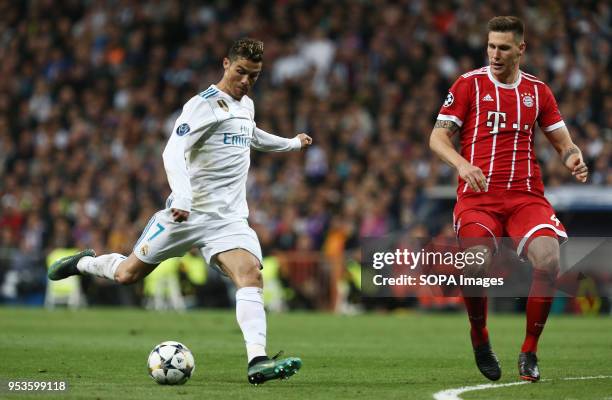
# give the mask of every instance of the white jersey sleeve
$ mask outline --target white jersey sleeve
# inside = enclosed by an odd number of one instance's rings
[[[256,127],[255,126],[253,134],[253,139],[251,142],[251,146],[257,150],[267,152],[281,152],[299,150],[301,147],[301,142],[299,138],[295,137],[291,139],[285,138],[268,133]]]
[[[301,141],[297,138],[290,139],[274,135],[266,132],[254,126],[253,135],[251,143],[251,147],[257,150],[265,152],[282,152],[298,150],[301,148]],[[248,96],[244,96],[242,102],[247,109],[249,109],[252,118],[254,119],[255,113],[254,102]]]
[[[218,121],[209,103],[200,96],[194,96],[184,106],[182,112],[176,121],[169,140],[163,152],[162,158],[170,187],[172,191],[172,207],[178,209],[190,212],[193,196],[185,155],[197,141],[206,141],[212,128]]]

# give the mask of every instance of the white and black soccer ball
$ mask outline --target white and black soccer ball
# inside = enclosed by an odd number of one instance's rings
[[[195,362],[191,351],[184,344],[174,341],[166,341],[157,345],[150,353],[148,359],[148,366],[149,374],[157,383],[169,385],[184,384],[193,374],[195,370]]]

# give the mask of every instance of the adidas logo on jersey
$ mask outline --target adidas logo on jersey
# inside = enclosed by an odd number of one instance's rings
[[[492,97],[491,98],[490,94],[486,94],[482,99],[483,102],[487,102],[494,101]]]

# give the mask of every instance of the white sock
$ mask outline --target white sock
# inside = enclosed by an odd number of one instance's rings
[[[119,265],[126,257],[117,253],[113,253],[106,255],[102,255],[94,258],[87,256],[80,259],[77,264],[77,269],[83,273],[106,278],[111,280],[115,280],[115,273]]]
[[[256,287],[245,287],[236,290],[236,315],[238,323],[243,333],[246,345],[247,353],[247,357],[249,362],[254,358],[260,356],[266,356],[266,317],[263,299],[263,289]]]

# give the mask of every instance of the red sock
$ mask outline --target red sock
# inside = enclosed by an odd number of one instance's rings
[[[489,341],[488,331],[486,326],[487,314],[487,302],[486,291],[481,287],[469,287],[465,286],[461,288],[471,327],[470,334],[473,348],[486,343]],[[458,233],[460,237],[461,245],[464,248],[476,245],[482,245],[487,246],[491,252],[495,247],[495,238],[491,237],[491,232],[481,224],[477,223],[469,223],[461,227]]]
[[[464,297],[464,300],[471,327],[470,334],[473,347],[481,345],[489,341],[488,331],[486,327],[487,311],[487,297]]]
[[[522,352],[531,352],[535,353],[537,349],[538,340],[544,328],[551,306],[555,289],[555,282],[556,272],[552,273],[542,270],[534,269],[532,275],[533,279],[526,307],[526,336],[521,349]]]

